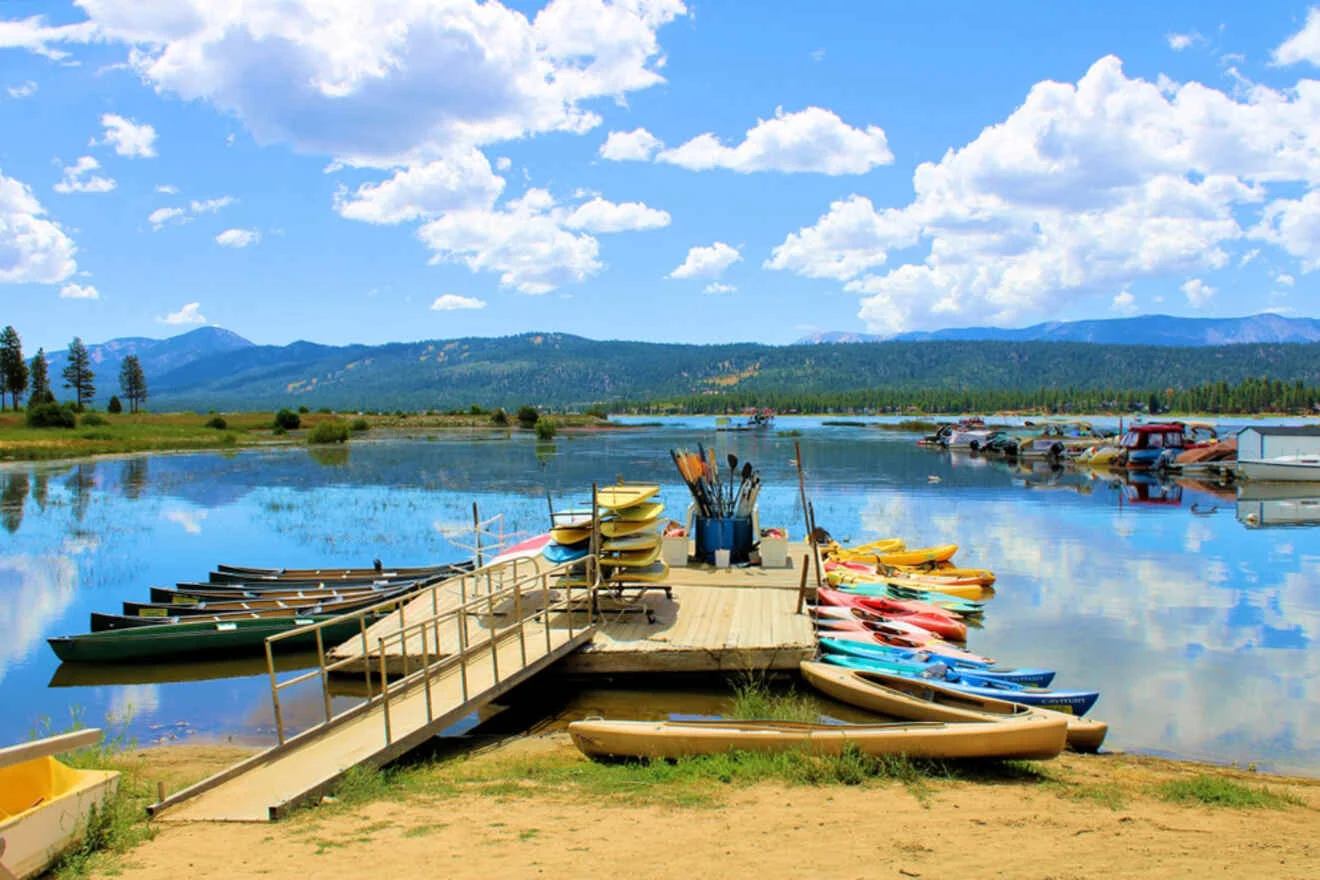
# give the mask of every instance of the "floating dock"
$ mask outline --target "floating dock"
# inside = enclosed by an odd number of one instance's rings
[[[747,670],[796,670],[800,661],[814,657],[816,644],[809,615],[796,612],[804,558],[808,558],[808,546],[803,543],[790,546],[787,568],[764,568],[757,566],[721,568],[698,563],[671,568],[668,582],[650,585],[643,593],[630,586],[615,600],[610,590],[601,589],[601,606],[594,639],[557,666],[560,671],[577,674],[732,672]],[[401,618],[405,625],[436,612],[435,597],[428,593],[404,607],[402,615],[392,615],[368,629],[363,638],[350,639],[330,652],[331,659],[344,662],[343,672],[364,672],[363,653],[378,654],[378,641],[385,639],[386,673],[401,676],[423,662],[421,638],[397,639]],[[461,598],[440,596],[440,607],[457,604]],[[371,660],[372,671],[376,673],[378,662]]]

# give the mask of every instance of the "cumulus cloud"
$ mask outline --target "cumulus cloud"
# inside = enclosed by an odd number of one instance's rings
[[[737,291],[737,287],[733,285],[717,282],[711,282],[705,286],[702,293],[715,295],[732,293]]]
[[[501,156],[497,158],[495,165],[496,169],[502,172],[508,171],[512,166],[512,160],[506,156]]]
[[[717,278],[732,264],[743,259],[737,249],[723,242],[717,241],[708,247],[695,246],[690,249],[683,263],[670,273],[668,277],[680,279],[691,278]]]
[[[36,283],[53,284],[61,282],[73,275],[77,268],[74,256],[77,248],[58,223],[46,218],[46,211],[27,185],[0,172],[0,283]],[[0,31],[0,47],[4,44]]]
[[[63,194],[80,193],[105,193],[115,189],[116,184],[113,179],[92,173],[101,167],[97,160],[90,156],[82,156],[73,165],[64,167],[62,179],[52,186],[55,191]]]
[[[152,225],[154,231],[158,231],[168,224],[182,225],[191,222],[197,215],[215,213],[237,201],[234,197],[226,195],[220,197],[204,200],[191,200],[187,207],[161,207],[148,214],[148,220]],[[156,191],[166,193],[177,193],[177,188],[157,186]]]
[[[60,298],[69,299],[99,299],[99,292],[93,285],[80,285],[76,283],[68,283],[63,286],[59,293]]]
[[[1187,280],[1179,289],[1185,294],[1190,305],[1194,308],[1201,308],[1208,304],[1215,293],[1215,289],[1198,278]]]
[[[398,170],[391,179],[376,183],[363,184],[352,195],[342,188],[335,198],[335,209],[345,218],[380,224],[391,224],[438,216],[448,211],[461,210],[486,210],[493,206],[505,187],[505,180],[494,173],[485,155],[476,149],[469,149],[432,162]]]
[[[21,100],[29,97],[37,92],[38,86],[36,82],[29,80],[15,86],[9,86],[5,88],[7,93],[12,99]]]
[[[162,194],[173,195],[179,193],[179,189],[177,186],[166,184],[155,186],[155,191]]]
[[[876,125],[862,129],[850,127],[831,111],[816,107],[809,107],[796,113],[785,113],[778,107],[773,119],[759,121],[736,147],[725,146],[711,133],[703,134],[677,147],[660,151],[655,160],[673,164],[692,170],[726,169],[742,173],[766,171],[836,175],[863,174],[878,166],[892,163],[893,155],[888,146],[885,132]]]
[[[660,228],[670,225],[671,217],[666,211],[651,208],[640,202],[613,203],[596,196],[564,216],[563,225],[570,229],[580,229],[600,233],[612,233],[624,231],[636,231]]]
[[[185,305],[180,309],[163,317],[156,317],[157,322],[169,325],[182,325],[207,324],[207,319],[200,312],[200,305],[197,301]]]
[[[1136,314],[1138,310],[1135,301],[1135,297],[1128,291],[1124,290],[1113,297],[1112,304],[1112,308],[1114,312],[1124,316],[1130,316]]]
[[[154,145],[157,136],[154,127],[148,124],[140,124],[117,114],[108,113],[101,116],[101,123],[104,127],[104,137],[99,141],[93,140],[92,145],[99,143],[111,146],[118,155],[133,158],[148,158],[156,156]]]
[[[230,228],[220,233],[215,237],[215,241],[221,246],[235,249],[248,247],[259,242],[261,238],[260,231],[253,229]]]
[[[203,100],[241,120],[259,144],[286,143],[299,152],[333,156],[351,164],[390,167],[429,161],[457,146],[477,146],[549,131],[581,132],[599,124],[599,117],[582,106],[592,99],[621,96],[663,82],[657,29],[687,12],[681,0],[552,0],[531,18],[492,0],[450,0],[446,2],[326,3],[315,0],[257,0],[240,4],[179,0],[166,11],[132,0],[98,0],[81,4],[89,20],[71,27],[48,27],[40,17],[7,23],[9,31],[0,31],[0,46],[18,46],[50,56],[65,53],[67,45],[91,41],[126,48],[126,62],[148,86],[186,101]]]
[[[1272,52],[1272,61],[1278,65],[1288,65],[1306,61],[1314,65],[1320,66],[1320,7],[1312,7],[1308,13],[1306,21],[1302,30],[1290,36]]]
[[[531,189],[520,198],[507,203],[497,210],[467,210],[451,211],[419,228],[418,236],[433,253],[431,263],[449,262],[465,264],[472,272],[499,272],[501,284],[527,294],[545,294],[566,283],[584,280],[602,267],[598,257],[598,241],[590,235],[573,233],[563,227],[561,215],[554,211],[555,200],[545,190]]]
[[[600,149],[599,154],[603,158],[614,161],[650,161],[663,146],[661,141],[644,128],[640,127],[630,132],[614,131],[609,133],[605,142]]]
[[[1052,308],[1062,295],[1082,297],[1125,288],[1136,279],[1187,276],[1224,267],[1230,259],[1229,245],[1250,236],[1274,241],[1314,269],[1320,259],[1320,193],[1269,202],[1270,187],[1283,183],[1320,185],[1320,82],[1305,80],[1286,92],[1255,85],[1238,97],[1195,83],[1161,85],[1125,76],[1118,58],[1099,59],[1076,84],[1049,81],[1035,84],[1020,107],[967,144],[917,168],[913,180],[915,198],[901,208],[878,208],[859,194],[837,200],[816,223],[788,235],[766,262],[766,267],[837,280],[862,297],[860,315],[872,331],[889,332],[966,322],[1011,323]],[[1239,225],[1239,217],[1256,211],[1262,219],[1249,233]]]
[[[1275,275],[1275,281],[1278,285],[1292,288],[1295,284],[1295,279],[1293,275],[1280,272]]]
[[[189,207],[193,214],[214,213],[235,203],[237,199],[228,195],[202,201],[194,200],[191,201]]]
[[[480,299],[453,294],[444,294],[434,300],[429,309],[436,311],[477,310],[486,308],[486,302]]]

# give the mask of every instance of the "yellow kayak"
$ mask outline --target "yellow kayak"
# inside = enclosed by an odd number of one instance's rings
[[[837,569],[826,573],[827,579],[833,586],[846,586],[852,584],[891,584],[910,590],[926,592],[936,592],[963,599],[980,600],[985,594],[987,589],[979,584],[940,583],[940,584],[919,581],[909,577],[904,577],[902,573],[889,575],[873,574],[843,569]]]
[[[550,533],[553,540],[557,543],[570,546],[587,540],[591,535],[591,528],[589,525],[580,527],[558,527],[552,528]]]
[[[629,508],[647,501],[659,493],[659,486],[654,484],[636,484],[632,485],[609,486],[597,489],[596,502],[600,508],[615,511],[623,511]]]
[[[916,566],[934,563],[945,562],[952,558],[959,547],[955,543],[931,547],[914,549],[879,555],[879,562],[884,565],[895,566]]]
[[[984,586],[991,586],[995,583],[996,577],[993,572],[988,570],[956,567],[951,565],[941,565],[932,568],[924,567],[892,566],[891,570],[902,576],[912,575],[942,578],[963,583],[974,583]]]
[[[841,561],[877,561],[880,555],[899,552],[905,550],[905,544],[902,539],[893,538],[879,540],[852,547],[844,547],[836,542],[832,542],[822,548],[822,555],[827,558],[837,559]]]
[[[627,520],[611,519],[602,521],[600,526],[602,535],[608,538],[615,538],[655,530],[657,525],[657,519],[653,518],[648,520]]]
[[[619,520],[628,521],[638,521],[655,519],[660,515],[664,507],[663,503],[658,501],[648,501],[615,510],[614,517]]]
[[[613,553],[603,553],[600,558],[600,562],[603,567],[614,566],[633,568],[645,568],[653,564],[659,559],[661,551],[660,547],[657,543],[648,548],[637,550]]]

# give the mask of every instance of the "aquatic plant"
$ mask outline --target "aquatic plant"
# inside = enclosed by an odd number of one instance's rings
[[[349,436],[349,427],[347,423],[339,420],[319,422],[308,436],[308,444],[324,444],[345,443]]]

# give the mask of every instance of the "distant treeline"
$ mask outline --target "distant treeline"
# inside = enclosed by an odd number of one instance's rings
[[[740,391],[685,396],[652,402],[622,401],[615,406],[616,410],[646,414],[677,412],[697,414],[735,414],[754,407],[770,407],[778,412],[841,413],[897,413],[912,412],[937,413],[994,412],[1017,410],[1054,413],[1196,412],[1218,414],[1247,414],[1258,413],[1299,414],[1320,412],[1320,386],[1308,385],[1299,380],[1288,382],[1263,378],[1249,378],[1239,383],[1213,382],[1186,389],[1092,389],[1040,387],[1035,389],[919,390],[880,388],[827,393]]]

